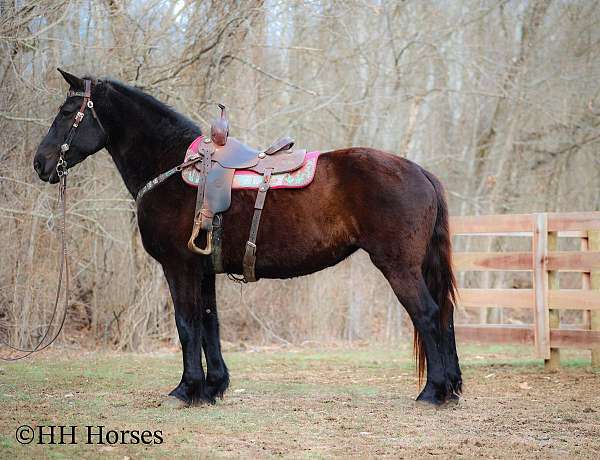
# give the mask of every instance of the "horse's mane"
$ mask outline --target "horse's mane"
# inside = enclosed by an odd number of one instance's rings
[[[188,129],[191,131],[197,131],[199,128],[192,120],[178,112],[167,104],[160,101],[151,95],[144,92],[140,89],[126,84],[117,80],[111,79],[102,79],[101,82],[108,85],[120,93],[134,100],[142,106],[158,114],[163,118],[171,120],[174,124],[184,129]]]

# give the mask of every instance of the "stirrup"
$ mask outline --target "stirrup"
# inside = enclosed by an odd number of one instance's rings
[[[200,230],[200,223],[194,223],[192,234],[188,242],[188,249],[197,254],[202,255],[210,255],[212,252],[212,243],[213,229],[208,230],[206,238],[207,238],[206,247],[203,249],[195,245],[195,240],[199,234]]]

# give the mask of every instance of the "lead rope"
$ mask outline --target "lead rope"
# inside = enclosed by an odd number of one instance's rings
[[[61,240],[61,247],[60,266],[56,294],[52,315],[47,328],[43,336],[36,346],[32,349],[26,349],[15,347],[4,341],[0,341],[5,346],[17,352],[25,353],[24,355],[16,357],[8,357],[0,356],[0,360],[7,361],[15,361],[26,358],[36,352],[44,350],[52,344],[57,338],[61,332],[65,322],[68,308],[69,292],[69,267],[67,253],[66,230],[66,200],[67,178],[67,165],[64,159],[64,153],[62,150],[56,168],[60,181],[58,198],[61,209],[61,226],[60,230]],[[65,290],[64,309],[58,330],[50,340],[49,342],[42,346],[49,334],[57,314],[63,278],[65,278]]]
[[[67,94],[68,97],[79,96],[83,98],[82,103],[64,142],[60,147],[56,170],[59,180],[59,203],[62,215],[60,232],[61,236],[61,253],[60,266],[56,294],[52,316],[43,337],[33,349],[24,349],[13,346],[1,340],[0,343],[17,352],[26,353],[22,356],[16,357],[4,357],[0,356],[0,360],[7,361],[16,361],[25,358],[38,351],[44,350],[55,341],[62,331],[67,315],[69,295],[69,267],[67,254],[66,231],[66,211],[67,165],[64,157],[75,137],[76,131],[85,116],[85,110],[89,108],[94,118],[105,135],[108,143],[108,136],[95,110],[91,95],[92,81],[84,78],[84,92],[70,90]],[[57,331],[51,339],[46,344],[42,346],[49,334],[56,317],[62,284],[63,276],[65,277],[65,290],[64,311]]]

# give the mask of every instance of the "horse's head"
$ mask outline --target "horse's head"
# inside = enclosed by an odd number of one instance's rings
[[[83,161],[86,157],[95,153],[105,146],[107,139],[107,135],[95,112],[94,105],[102,89],[100,84],[96,83],[89,79],[80,78],[58,69],[70,87],[67,97],[55,118],[47,134],[38,147],[34,160],[34,168],[41,180],[52,183],[57,183],[59,179],[57,167],[62,149],[65,166],[69,168]]]

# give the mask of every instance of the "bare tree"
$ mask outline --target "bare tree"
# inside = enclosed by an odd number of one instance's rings
[[[57,261],[55,190],[37,181],[30,164],[37,145],[54,116],[67,88],[54,70],[59,65],[79,74],[113,77],[140,88],[171,104],[203,126],[215,115],[215,102],[230,105],[234,135],[260,146],[282,134],[293,134],[300,146],[320,150],[364,144],[413,159],[437,174],[445,182],[453,214],[469,214],[600,209],[599,143],[600,139],[600,9],[597,2],[523,1],[410,2],[346,0],[291,2],[272,0],[195,2],[190,0],[19,1],[5,0],[0,1],[0,242],[0,336],[25,347],[38,337],[48,319]],[[69,330],[64,339],[138,349],[158,340],[174,340],[172,309],[160,268],[142,250],[136,227],[135,208],[107,154],[99,153],[74,169],[68,213],[74,288],[69,311]],[[370,339],[395,340],[402,332],[407,319],[385,282],[362,252],[336,267],[302,279],[263,282],[242,288],[222,278],[218,285],[225,339],[287,343],[308,340]],[[516,280],[462,276],[461,283],[502,285]],[[459,243],[473,249],[504,247],[509,242],[489,239],[483,243],[468,241]]]

